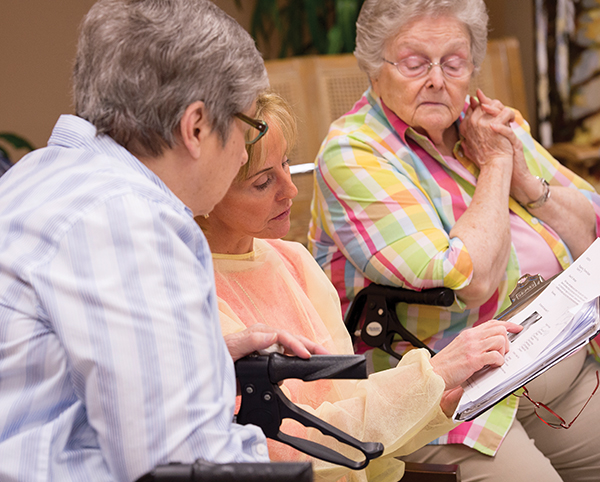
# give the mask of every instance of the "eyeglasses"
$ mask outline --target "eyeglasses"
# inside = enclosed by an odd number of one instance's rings
[[[434,66],[439,66],[445,78],[458,79],[465,78],[473,72],[474,66],[470,61],[457,57],[453,57],[443,62],[430,62],[427,58],[416,56],[411,56],[396,62],[392,62],[384,58],[382,60],[396,67],[399,73],[405,77],[410,78],[416,78],[421,77],[429,73]]]
[[[600,376],[598,370],[596,373],[597,383],[592,393],[577,415],[573,419],[570,423],[568,423],[551,409],[544,404],[537,402],[530,398],[526,387],[523,387],[523,393],[519,395],[514,394],[519,397],[524,397],[532,403],[535,407],[536,416],[543,422],[550,427],[554,429],[561,429],[559,428],[567,429],[571,427],[575,421],[583,411],[600,386]],[[545,409],[540,413],[537,409]]]
[[[248,124],[258,131],[258,134],[254,137],[250,139],[246,139],[245,144],[250,145],[256,143],[268,130],[268,124],[264,121],[252,118],[242,113],[238,113],[234,115],[244,122]]]

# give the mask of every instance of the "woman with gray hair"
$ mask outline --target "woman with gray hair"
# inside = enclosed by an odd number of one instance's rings
[[[77,116],[61,116],[46,147],[27,155],[1,177],[0,189],[0,478],[3,482],[29,480],[80,481],[133,481],[159,464],[203,459],[215,463],[268,461],[266,440],[259,428],[232,424],[237,388],[232,360],[279,342],[302,358],[325,349],[283,331],[260,326],[224,340],[220,331],[211,255],[205,238],[192,217],[210,212],[226,192],[241,166],[247,162],[246,143],[256,142],[267,130],[266,123],[253,119],[256,97],[268,84],[263,61],[250,35],[209,0],[100,0],[83,20],[74,74],[74,93]]]
[[[317,159],[316,188],[309,242],[313,255],[336,286],[345,310],[360,290],[372,282],[418,290],[445,286],[455,291],[455,304],[449,308],[399,305],[397,309],[406,326],[437,352],[465,329],[491,319],[510,304],[509,294],[524,273],[538,273],[547,279],[569,266],[595,240],[600,219],[600,198],[589,184],[561,165],[533,139],[521,114],[478,92],[477,98],[467,97],[470,82],[483,61],[487,39],[487,13],[483,0],[366,0],[358,18],[356,56],[372,85],[351,111],[333,123]],[[420,450],[406,460],[460,464],[464,480],[590,480],[596,478],[600,463],[597,449],[600,433],[592,428],[600,411],[600,399],[593,399],[570,430],[553,430],[538,420],[535,408],[511,396],[472,422],[464,423],[433,444]],[[528,386],[556,413],[570,421],[593,392],[599,364],[583,349]],[[390,367],[389,357],[377,350],[371,354],[375,368]],[[409,347],[399,343],[395,348],[402,353]]]

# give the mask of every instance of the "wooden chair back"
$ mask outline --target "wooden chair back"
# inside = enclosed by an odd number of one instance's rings
[[[524,118],[529,119],[528,115],[524,81],[519,42],[516,37],[505,37],[507,38],[492,39],[488,41],[486,57],[477,76],[473,80],[470,90],[470,94],[475,94],[476,89],[480,88],[488,97],[500,100],[504,105],[512,107],[520,111]]]

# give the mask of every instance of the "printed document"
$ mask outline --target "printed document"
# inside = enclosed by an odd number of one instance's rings
[[[505,357],[505,363],[500,367],[489,367],[479,371],[463,384],[464,393],[454,415],[456,421],[471,420],[564,358],[586,345],[588,341],[600,331],[599,301],[600,293],[600,239],[597,239],[572,265],[558,276],[524,309],[508,320],[525,327],[519,334],[508,334],[511,342],[510,350]]]

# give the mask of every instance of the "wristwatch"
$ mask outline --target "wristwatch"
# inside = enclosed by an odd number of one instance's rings
[[[550,187],[548,182],[544,179],[537,176],[536,177],[541,183],[544,189],[542,195],[537,199],[532,202],[526,204],[525,207],[528,209],[535,209],[540,207],[549,199],[550,195]]]

